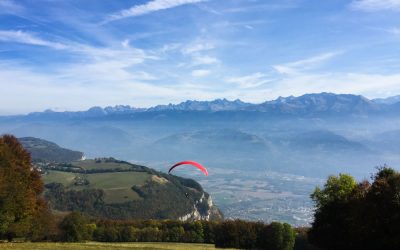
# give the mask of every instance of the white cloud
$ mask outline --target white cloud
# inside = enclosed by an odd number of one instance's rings
[[[226,82],[231,83],[238,85],[239,88],[251,88],[258,87],[272,80],[266,78],[267,75],[259,72],[249,75],[237,77],[231,77],[226,79]]]
[[[206,65],[219,64],[220,60],[217,58],[213,56],[207,55],[210,51],[215,49],[215,47],[214,43],[203,39],[197,39],[183,46],[181,44],[180,49],[180,51],[183,56],[190,58],[191,61],[189,62],[180,63],[180,66],[193,67],[201,65]]]
[[[124,48],[128,48],[129,46],[130,40],[128,39],[126,39],[122,41],[121,44]]]
[[[387,30],[387,31],[392,34],[395,35],[400,35],[400,27],[394,27]]]
[[[352,73],[328,73],[324,74],[302,74],[286,77],[276,81],[275,86],[269,90],[276,96],[301,95],[307,93],[330,92],[337,93],[360,94],[371,98],[375,97],[384,96],[396,95],[400,93],[400,74],[374,74]]]
[[[190,44],[184,47],[181,52],[187,55],[199,52],[210,50],[214,49],[215,47],[213,43],[201,41],[197,41],[195,42]]]
[[[350,8],[354,10],[358,10],[370,12],[379,11],[385,10],[400,11],[400,0],[352,0],[354,1],[350,4]]]
[[[183,93],[171,88],[144,83],[133,78],[146,76],[146,73],[130,73],[124,70],[117,65],[107,64],[100,65],[98,64],[85,66],[84,64],[66,65],[52,73],[39,73],[35,68],[31,68],[21,65],[12,65],[8,62],[0,62],[0,87],[3,96],[0,100],[0,107],[7,107],[7,113],[21,113],[44,110],[48,108],[58,107],[62,110],[81,110],[97,105],[104,106],[121,104],[129,104],[139,106],[143,106],[154,105],[161,102],[167,102],[166,98],[179,98]]]
[[[20,14],[24,9],[24,7],[18,4],[14,1],[10,0],[0,0],[0,14]]]
[[[236,7],[232,8],[228,8],[222,11],[224,12],[231,13],[252,12],[273,11],[278,11],[283,10],[292,9],[297,7],[293,0],[291,3],[285,3],[273,4],[269,3],[265,4],[266,3],[259,4],[255,4],[251,5],[247,4],[244,6]]]
[[[326,53],[315,56],[297,61],[278,65],[274,65],[272,66],[278,73],[283,74],[296,74],[300,71],[303,71],[313,69],[319,66],[323,63],[335,57],[340,54],[342,53],[340,52],[328,52],[330,53]]]
[[[0,30],[0,41],[7,42],[20,43],[30,45],[47,47],[53,49],[62,50],[82,56],[81,60],[85,61],[84,67],[88,69],[92,69],[99,67],[106,71],[105,66],[108,65],[111,67],[127,67],[142,63],[148,59],[157,59],[155,55],[151,55],[140,49],[129,47],[129,39],[122,42],[122,48],[97,47],[69,41],[57,42],[43,39],[35,34],[18,30],[19,31],[9,30]]]
[[[211,74],[211,71],[209,70],[193,70],[191,73],[192,76],[195,77],[203,77],[207,76]]]
[[[32,45],[48,47],[54,49],[66,49],[67,45],[61,43],[49,41],[38,37],[34,34],[26,32],[20,30],[14,31],[16,30],[0,30],[0,41],[7,42],[13,42]]]
[[[136,5],[128,9],[123,10],[117,13],[111,15],[103,22],[105,23],[125,18],[130,17],[138,16],[148,14],[153,12],[172,8],[177,7],[183,5],[198,3],[203,2],[208,0],[153,0],[141,5]]]
[[[205,55],[206,56],[195,56],[194,55],[192,64],[193,66],[202,65],[207,65],[216,64],[220,62],[217,58]]]
[[[141,71],[137,71],[139,72],[135,72],[131,74],[133,75],[135,79],[139,80],[148,81],[157,80],[159,79],[155,76],[147,72]]]
[[[193,79],[182,79],[178,82],[160,85],[150,84],[142,81],[150,80],[155,77],[145,71],[131,71],[125,67],[125,63],[116,60],[110,61],[106,59],[89,63],[76,62],[56,69],[50,73],[39,73],[37,69],[8,62],[0,61],[0,89],[2,89],[2,97],[0,101],[0,107],[7,107],[7,110],[0,110],[1,114],[10,113],[20,113],[43,110],[50,108],[58,107],[62,110],[82,110],[97,105],[104,106],[120,104],[127,104],[141,107],[145,107],[165,103],[183,101],[187,96],[199,100],[207,100],[224,97],[232,99],[240,98],[245,101],[254,102],[261,102],[281,96],[300,95],[307,93],[326,92],[361,94],[371,98],[376,97],[383,97],[400,94],[400,74],[373,74],[351,73],[300,74],[290,75],[284,75],[279,79],[269,80],[268,74],[259,72],[254,74],[226,79],[229,85],[215,87],[207,83],[203,84],[199,83],[203,76],[208,74],[206,68],[193,72]]]

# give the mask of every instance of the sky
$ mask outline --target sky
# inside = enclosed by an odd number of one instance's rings
[[[147,107],[159,104],[176,103],[187,100],[240,99],[247,102],[258,103],[284,96],[324,92],[360,94],[370,98],[386,97],[400,94],[400,0],[174,0],[115,0],[111,1],[93,0],[0,0],[0,115],[19,114],[50,109],[58,111],[71,110],[85,110],[93,106],[130,105],[136,107]]]

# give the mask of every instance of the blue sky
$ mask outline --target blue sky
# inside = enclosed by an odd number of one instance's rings
[[[400,94],[400,0],[195,0],[66,0],[62,1],[42,0],[0,0],[0,87],[1,91],[0,114],[12,114],[43,110],[49,108],[56,110],[82,110],[94,106],[126,104],[138,107],[146,107],[158,104],[175,103],[189,99],[210,100],[218,98],[239,99],[250,102],[261,102],[281,96],[300,95],[305,93],[326,92],[362,94],[370,98],[391,96]]]

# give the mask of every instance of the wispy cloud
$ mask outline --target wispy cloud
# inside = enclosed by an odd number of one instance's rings
[[[249,12],[253,12],[258,11],[256,12],[265,11],[274,11],[292,9],[297,7],[297,5],[293,2],[291,3],[271,4],[259,4],[247,5],[238,7],[228,8],[222,12],[231,13]]]
[[[399,36],[400,34],[400,27],[393,27],[389,29],[386,31],[394,35]]]
[[[18,5],[15,1],[9,0],[0,0],[0,14],[18,14],[24,11],[24,7],[19,4]]]
[[[64,40],[61,42],[57,42],[45,39],[33,33],[17,30],[0,30],[0,41],[5,42],[26,44],[29,45],[46,47],[52,49],[69,51],[68,52],[81,55],[87,62],[92,62],[108,64],[111,63],[118,64],[122,67],[127,67],[131,65],[142,63],[145,59],[157,59],[156,55],[150,55],[140,49],[130,47],[128,39],[121,43],[121,48],[99,47],[73,42],[68,40]]]
[[[192,76],[195,77],[203,77],[207,76],[211,74],[211,71],[210,70],[206,70],[200,69],[202,70],[193,70],[191,73]]]
[[[192,54],[198,52],[204,51],[211,50],[215,48],[215,46],[213,43],[205,41],[197,41],[187,45],[182,49],[182,53],[188,55],[188,54]]]
[[[205,55],[201,55],[199,56],[194,56],[193,59],[192,66],[203,65],[207,65],[216,64],[220,62],[216,57],[209,56]]]
[[[192,67],[202,65],[206,65],[219,64],[220,60],[214,56],[210,56],[210,51],[216,49],[215,45],[213,42],[202,39],[196,39],[195,41],[191,42],[186,45],[181,47],[180,51],[183,56],[191,58],[191,62],[187,63],[183,63],[182,66]]]
[[[269,90],[276,96],[301,95],[305,93],[316,93],[324,91],[326,92],[355,94],[355,93],[363,95],[367,97],[373,97],[397,95],[400,91],[400,74],[370,74],[351,72],[346,73],[332,73],[310,74],[291,75],[283,78],[276,82]]]
[[[135,5],[132,7],[128,9],[122,10],[119,12],[111,15],[103,22],[105,23],[125,18],[144,15],[147,14],[157,11],[173,8],[183,5],[198,3],[208,1],[206,0],[153,0],[141,5]]]
[[[241,21],[235,21],[237,22],[228,21],[224,20],[224,21],[216,23],[214,26],[218,28],[227,28],[231,27],[232,28],[239,27],[250,29],[254,29],[256,26],[261,25],[268,23],[268,21],[264,20],[259,20]]]
[[[352,0],[354,1],[350,4],[350,8],[354,10],[366,11],[369,12],[380,11],[385,10],[400,11],[400,0]]]
[[[297,61],[278,65],[271,66],[279,73],[284,74],[295,74],[301,71],[313,69],[319,66],[323,63],[337,56],[343,52],[329,52],[327,53],[326,53],[315,56]]]
[[[244,76],[235,77],[231,77],[226,79],[226,82],[235,84],[236,85],[240,88],[253,88],[258,87],[272,80],[265,78],[268,76],[267,75],[263,73],[258,72],[253,74]]]
[[[0,30],[0,41],[7,42],[12,42],[26,44],[40,46],[48,47],[54,49],[66,49],[67,45],[61,43],[49,41],[44,39],[40,38],[34,34],[26,32],[20,30],[14,31],[16,30]]]

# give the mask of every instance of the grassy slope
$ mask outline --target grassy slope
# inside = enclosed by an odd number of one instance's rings
[[[66,187],[72,189],[77,189],[77,190],[85,188],[98,189],[103,189],[105,193],[105,203],[120,203],[125,202],[131,200],[135,200],[140,198],[137,193],[130,188],[134,185],[143,185],[151,176],[150,174],[143,172],[125,172],[105,173],[85,174],[81,174],[57,171],[49,171],[49,174],[45,175],[43,179],[46,184],[53,182],[62,183]],[[77,175],[82,176],[88,180],[90,184],[86,186],[74,186],[74,179]]]
[[[105,192],[105,203],[116,203],[125,202],[128,200],[134,200],[140,198],[138,194],[130,188],[134,185],[143,185],[150,177],[149,173],[133,172],[118,172],[114,173],[106,173],[88,174],[87,178],[89,181],[89,188],[103,189]]]
[[[145,167],[116,160],[111,158],[101,158],[101,159],[72,162],[72,167],[65,164],[53,167],[65,169],[69,167],[85,169],[90,172],[81,171],[78,173],[67,173],[56,170],[48,170],[49,174],[43,177],[46,184],[54,182],[63,184],[63,187],[55,185],[49,185],[45,195],[52,204],[53,209],[61,211],[72,210],[84,211],[93,216],[99,216],[111,218],[127,219],[138,218],[146,219],[157,218],[163,219],[168,218],[177,218],[192,211],[196,201],[200,199],[203,191],[200,185],[192,180],[176,177],[172,175],[168,175]],[[131,170],[124,172],[115,172],[115,169],[128,168]],[[203,204],[197,204],[199,210],[207,206]],[[104,198],[101,193],[95,190],[101,189],[104,193]],[[106,170],[112,170],[112,172],[103,172]],[[184,193],[189,193],[189,199]]]
[[[123,249],[144,249],[148,250],[171,249],[183,249],[201,250],[216,249],[214,245],[204,244],[195,244],[173,243],[103,243],[92,242],[88,243],[8,243],[0,244],[0,249],[7,250],[24,250],[28,249],[37,250],[51,250],[56,249],[65,250],[69,249],[76,250],[100,250]]]
[[[60,183],[67,187],[68,186],[69,186],[74,182],[74,178],[75,178],[77,174],[68,172],[54,171],[49,171],[49,173],[43,176],[43,181],[45,184],[53,182]]]
[[[80,167],[86,170],[99,169],[129,169],[133,166],[125,163],[110,162],[106,162],[102,161],[101,163],[96,163],[96,161],[95,160],[87,159],[89,160],[79,161],[75,161],[70,163],[75,166]]]

